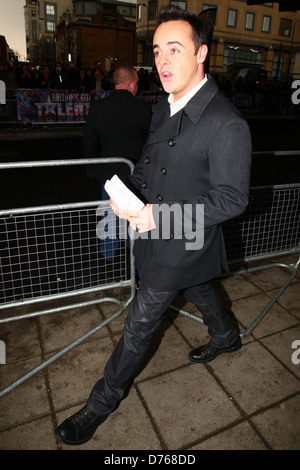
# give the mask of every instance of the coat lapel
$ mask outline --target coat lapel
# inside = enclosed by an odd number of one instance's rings
[[[153,144],[177,136],[180,131],[181,120],[182,116],[182,111],[178,112],[174,116],[170,117],[170,106],[166,98],[164,101],[160,102],[160,106],[156,111],[154,116],[152,120],[150,136],[149,136],[147,144]]]
[[[152,120],[151,131],[147,144],[153,144],[170,138],[175,137],[179,134],[180,130],[183,112],[190,118],[192,122],[196,124],[200,119],[207,106],[219,91],[219,89],[210,75],[208,75],[208,81],[203,86],[181,111],[180,111],[170,118],[170,106],[166,98],[162,100],[156,110]]]
[[[209,104],[219,91],[218,87],[212,78],[208,73],[208,80],[203,86],[196,94],[187,104],[185,108],[185,113],[188,115],[192,122],[196,124],[199,121],[205,110]]]

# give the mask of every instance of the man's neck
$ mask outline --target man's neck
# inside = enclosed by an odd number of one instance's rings
[[[115,86],[115,90],[124,90],[129,91],[129,87],[127,85],[123,84],[116,84]]]
[[[203,79],[193,88],[182,97],[176,101],[175,102],[174,97],[172,93],[169,95],[168,100],[170,104],[170,116],[172,116],[185,107],[186,105],[189,101],[199,90],[206,82],[207,80],[207,76],[205,75]]]

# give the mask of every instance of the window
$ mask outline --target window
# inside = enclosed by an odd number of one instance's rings
[[[46,24],[46,31],[49,32],[54,33],[55,31],[55,23],[51,21],[47,21]]]
[[[175,1],[171,0],[170,3],[172,5],[177,6],[185,10],[186,10],[186,3],[188,2],[184,1]]]
[[[236,27],[237,11],[238,10],[229,9],[228,12],[227,26],[234,27]]]
[[[45,24],[46,32],[54,33],[56,29],[56,5],[46,4],[45,7]]]
[[[271,22],[271,17],[269,16],[265,16],[263,17],[262,32],[266,32],[268,33],[270,32]]]
[[[291,35],[292,24],[292,20],[282,18],[280,22],[279,36],[280,35],[288,37]]]
[[[252,13],[246,13],[245,25],[245,29],[249,30],[253,30],[254,28],[254,19],[255,15]]]
[[[279,54],[281,55],[275,55],[274,58],[272,70],[272,77],[280,77],[282,71],[283,61],[283,55]]]
[[[117,10],[119,14],[120,14],[124,17],[128,17],[135,18],[136,14],[136,9],[135,5],[133,6],[118,4],[117,6]]]
[[[74,0],[73,3],[72,1],[73,5],[74,13],[77,15],[84,15],[88,16],[97,14],[99,4],[100,2],[93,0]],[[57,3],[61,3],[59,2],[57,1]]]
[[[225,73],[229,72],[230,66],[236,63],[242,63],[246,66],[251,66],[251,64],[257,64],[261,65],[262,61],[262,51],[251,48],[247,48],[246,46],[232,45],[226,45],[224,50],[223,71]]]
[[[46,16],[55,16],[55,5],[46,5]]]

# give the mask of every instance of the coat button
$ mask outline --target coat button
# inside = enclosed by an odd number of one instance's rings
[[[150,163],[150,160],[147,156],[144,161],[147,165],[148,164]]]
[[[173,146],[175,145],[176,141],[174,139],[170,139],[168,142],[168,145],[172,147]]]
[[[142,186],[143,189],[146,189],[147,188],[147,184],[145,183],[143,183]]]
[[[164,198],[160,195],[157,195],[156,197],[158,201],[162,201],[163,199]]]
[[[165,168],[161,168],[161,173],[162,175],[166,175],[167,174],[167,170]]]

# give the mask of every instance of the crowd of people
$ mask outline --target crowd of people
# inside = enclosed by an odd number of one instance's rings
[[[52,67],[44,57],[39,65],[21,64],[17,63],[12,66],[8,63],[4,64],[0,67],[0,79],[6,84],[6,95],[8,100],[16,100],[16,89],[59,89],[78,90],[89,93],[93,90],[114,90],[113,75],[116,64],[112,63],[110,71],[103,71],[100,62],[96,61],[92,68],[86,61],[80,69],[70,62],[63,63],[58,61]],[[252,75],[240,76],[212,73],[212,74],[220,89],[237,107],[244,109],[239,104],[237,98],[242,94],[246,94],[252,99],[252,106],[247,110],[269,114],[289,114],[296,111],[291,100],[291,86],[292,80],[278,79],[265,77],[259,80]],[[138,93],[147,92],[158,93],[162,91],[161,83],[155,65],[150,72],[148,68],[139,68],[138,73],[139,78],[138,87]]]
[[[47,59],[43,58],[40,64],[31,65],[26,63],[17,63],[12,66],[8,63],[3,64],[0,70],[0,79],[4,81],[7,89],[11,95],[16,93],[16,89],[20,88],[31,89],[57,89],[80,90],[84,92],[88,92],[99,89],[110,90],[114,90],[113,79],[113,73],[116,67],[113,62],[109,71],[103,71],[100,61],[96,61],[93,68],[86,62],[80,69],[70,62],[63,63],[58,60],[52,68]],[[139,87],[138,91],[149,91],[156,92],[162,89],[156,69],[149,73],[145,68],[140,68],[138,72],[139,78]]]
[[[92,69],[87,63],[79,69],[70,62],[64,63],[57,61],[53,68],[47,59],[43,58],[40,64],[31,65],[26,63],[17,63],[12,66],[8,63],[4,64],[0,72],[0,79],[6,83],[6,88],[11,91],[20,88],[32,89],[36,88],[47,89],[72,89],[81,90],[85,92],[89,92],[94,89],[113,89],[112,79],[113,69],[109,72],[103,72],[100,62],[96,62]]]
[[[232,75],[226,75],[212,74],[220,89],[228,98],[232,100],[234,104],[237,104],[235,99],[242,95],[251,97],[252,101],[252,111],[268,114],[289,114],[296,110],[291,99],[292,89],[292,79],[288,80],[282,78],[278,80],[274,77],[255,77],[254,75],[248,74],[244,76],[240,75],[236,77]]]

